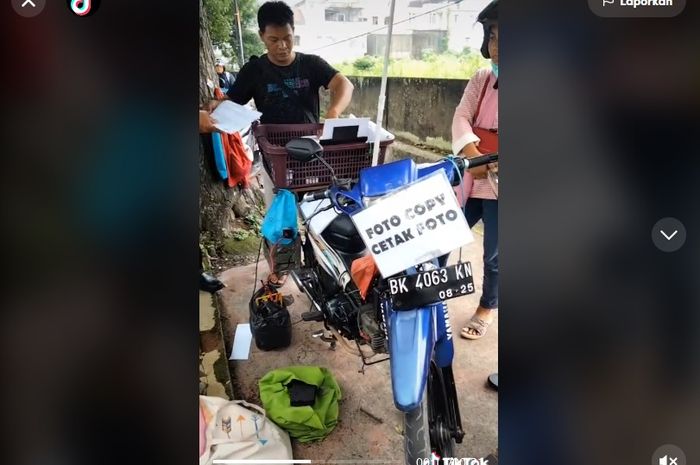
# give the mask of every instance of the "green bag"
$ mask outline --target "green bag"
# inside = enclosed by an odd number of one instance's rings
[[[290,436],[297,439],[301,442],[308,442],[323,439],[333,430],[337,423],[339,411],[338,402],[341,398],[341,390],[331,373],[325,368],[310,366],[293,366],[271,371],[259,380],[260,398],[269,418],[288,432]],[[292,407],[286,385],[294,379],[316,386],[318,389],[315,402],[313,406]]]

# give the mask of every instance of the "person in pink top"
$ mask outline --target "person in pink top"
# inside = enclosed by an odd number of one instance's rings
[[[479,69],[469,81],[461,100],[454,113],[452,128],[452,141],[453,153],[468,157],[478,156],[485,153],[493,153],[498,151],[498,16],[497,12],[498,0],[494,0],[478,15],[478,21],[484,26],[484,41],[481,51],[485,58],[491,58],[492,69]],[[483,290],[479,305],[474,314],[461,331],[460,336],[467,339],[479,339],[485,334],[494,317],[494,312],[498,307],[498,207],[497,192],[488,176],[489,170],[497,171],[497,166],[485,166],[472,169],[465,176],[465,187],[473,180],[465,208],[465,215],[470,228],[480,220],[484,222],[484,267]]]

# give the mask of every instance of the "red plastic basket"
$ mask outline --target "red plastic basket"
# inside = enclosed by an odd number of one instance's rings
[[[328,169],[318,160],[302,163],[289,158],[285,146],[291,139],[312,135],[321,136],[323,129],[323,124],[265,124],[256,126],[254,133],[260,150],[263,156],[263,161],[266,169],[276,187],[294,191],[315,190],[331,184],[331,175]],[[323,158],[334,170],[337,177],[344,179],[357,179],[362,168],[371,166],[372,158],[372,145],[364,143],[341,144],[324,147]],[[384,161],[386,149],[394,140],[381,142],[378,163],[382,165]]]

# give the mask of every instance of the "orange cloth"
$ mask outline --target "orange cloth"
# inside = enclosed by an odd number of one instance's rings
[[[370,288],[372,281],[379,271],[371,255],[367,255],[353,261],[351,267],[351,275],[364,301]]]
[[[222,133],[222,139],[228,173],[228,178],[227,183],[228,187],[234,187],[240,184],[244,189],[249,186],[248,176],[252,167],[252,163],[246,154],[245,146],[239,133],[236,132],[232,134]],[[223,100],[225,97],[221,89],[217,87],[214,91],[217,100]]]
[[[249,185],[248,176],[252,167],[252,163],[246,155],[245,146],[239,133],[237,132],[231,134],[222,134],[223,143],[228,171],[228,175],[227,186],[234,187],[240,185],[246,189]]]

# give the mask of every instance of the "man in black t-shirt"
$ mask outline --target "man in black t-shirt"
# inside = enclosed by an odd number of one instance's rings
[[[266,47],[268,53],[245,64],[240,71],[234,83],[227,93],[228,98],[239,104],[245,104],[252,98],[255,102],[257,109],[262,113],[261,122],[265,124],[276,123],[315,123],[319,121],[319,90],[321,86],[331,91],[331,101],[326,113],[326,118],[336,118],[349,104],[352,98],[353,86],[351,82],[319,56],[294,52],[294,19],[292,9],[282,1],[274,1],[263,4],[258,11],[259,34]]]

